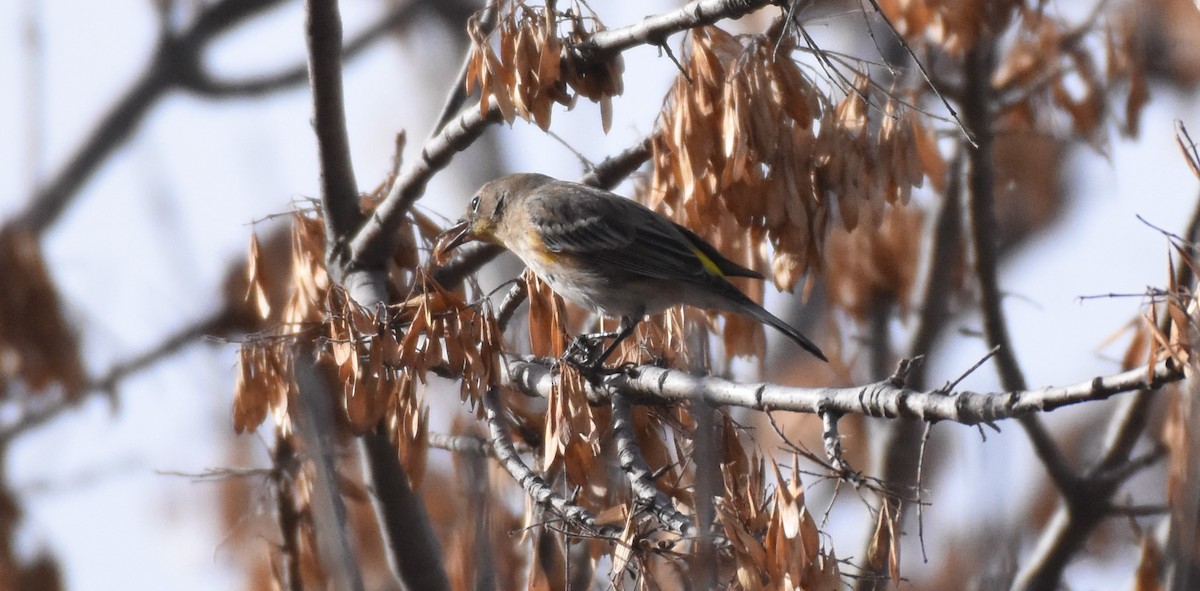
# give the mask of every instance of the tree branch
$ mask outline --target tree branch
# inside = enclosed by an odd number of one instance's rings
[[[60,170],[35,192],[26,208],[15,217],[13,223],[27,227],[34,235],[40,235],[57,220],[83,185],[115,149],[125,142],[152,106],[194,68],[212,38],[250,17],[278,4],[282,0],[222,0],[203,10],[187,30],[177,34],[167,34],[160,42],[155,56],[137,80],[109,111]]]
[[[297,464],[295,449],[289,435],[283,429],[277,428],[271,475],[275,488],[277,515],[281,536],[280,552],[282,557],[282,566],[279,570],[281,588],[287,591],[303,591],[304,586],[301,574],[300,531],[302,516],[297,507],[293,487]]]
[[[451,588],[445,569],[441,548],[421,498],[411,489],[406,472],[400,462],[396,447],[382,428],[362,435],[361,441],[373,489],[372,498],[388,550],[387,554],[394,570],[408,589],[447,590]]]
[[[180,82],[181,86],[196,94],[212,98],[242,98],[262,96],[309,82],[308,64],[297,64],[279,71],[235,80],[217,78],[200,65],[189,72],[190,76],[183,77]],[[354,35],[341,49],[342,61],[358,55],[411,18],[414,12],[426,3],[421,0],[410,0],[394,7],[376,21]]]
[[[611,398],[613,436],[616,444],[619,460],[622,470],[626,475],[634,495],[636,507],[647,509],[663,526],[686,537],[694,537],[697,532],[696,527],[692,520],[679,512],[671,501],[657,486],[651,476],[651,471],[637,443],[632,423],[632,414],[630,404],[626,397],[615,393]]]
[[[321,189],[321,209],[326,231],[327,267],[335,281],[341,284],[344,278],[345,245],[344,240],[356,230],[364,218],[358,204],[358,190],[354,176],[345,117],[341,68],[342,29],[337,2],[320,2],[309,0],[306,4],[306,42],[308,49],[308,61],[312,92],[313,124],[318,143]],[[386,301],[386,296],[378,300]]]
[[[594,515],[589,511],[571,502],[553,490],[544,480],[523,462],[515,449],[509,428],[505,423],[498,388],[492,387],[485,392],[482,401],[494,454],[501,465],[525,491],[528,497],[537,504],[566,520],[568,524],[599,537],[619,539],[621,533],[619,528],[597,524]]]
[[[326,230],[326,266],[332,278],[343,286],[360,305],[370,308],[387,304],[386,273],[383,268],[358,269],[353,267],[346,246],[348,239],[363,221],[352,165],[344,111],[341,70],[341,20],[336,0],[307,0],[306,39],[313,97],[314,124],[320,160],[321,180],[321,207]],[[369,432],[359,440],[375,494],[372,498],[391,564],[400,579],[412,588],[429,589],[449,589],[449,582],[444,570],[440,547],[421,500],[412,490],[395,448],[383,432]],[[301,405],[293,412],[311,423],[333,399],[331,393],[326,401],[316,397],[316,387],[301,388]],[[333,432],[333,420],[325,420],[325,430],[302,432],[306,440],[321,446],[313,458],[319,473],[333,471],[332,458],[323,439],[315,434]],[[339,515],[345,512],[340,495],[334,490],[329,492],[329,501]],[[337,580],[339,588],[363,588],[359,578],[351,581]],[[333,539],[346,545],[344,520],[326,527],[338,527],[342,535]],[[351,553],[348,545],[337,556],[343,558]]]
[[[669,35],[700,26],[712,24],[723,19],[738,19],[765,6],[778,3],[772,0],[696,0],[671,12],[647,17],[638,24],[610,30],[598,31],[587,41],[576,46],[576,52],[583,56],[606,55],[623,51],[639,45],[661,46]]]
[[[289,413],[294,421],[296,433],[304,447],[305,457],[314,464],[310,503],[313,525],[323,572],[327,573],[329,583],[332,588],[360,591],[364,589],[359,563],[350,540],[346,509],[341,495],[332,440],[335,434],[335,424],[333,402],[335,398],[325,377],[317,366],[312,349],[303,345],[296,355],[294,366],[296,386],[298,390],[296,404],[289,404]]]
[[[457,75],[434,126],[433,131],[434,136],[441,132],[453,117],[462,107],[468,97],[466,90],[467,75],[472,56],[472,49],[469,45]],[[491,33],[497,23],[499,2],[485,0],[485,5],[480,13],[479,22],[480,30],[485,36]]]
[[[640,404],[667,404],[703,400],[715,406],[733,406],[763,411],[778,410],[815,414],[828,411],[884,418],[911,417],[927,421],[950,421],[968,425],[983,424],[1035,414],[1089,401],[1102,400],[1118,394],[1144,389],[1149,390],[1183,379],[1183,371],[1169,358],[1150,368],[1143,367],[1113,375],[1096,377],[1073,385],[994,393],[927,391],[916,391],[888,380],[852,387],[800,388],[767,383],[740,383],[713,376],[695,376],[682,371],[644,365],[631,368],[624,373],[611,375],[598,384],[585,384],[590,402],[607,403],[614,392],[628,396],[632,402]],[[516,357],[508,357],[506,383],[530,396],[548,397],[555,377],[547,363]]]
[[[988,345],[996,349],[995,360],[1002,387],[1008,390],[1024,390],[1027,386],[1012,344],[997,278],[997,246],[994,210],[994,196],[992,107],[994,100],[991,78],[995,65],[995,50],[990,33],[985,32],[968,53],[962,118],[977,144],[968,151],[968,210],[976,278],[979,288],[980,306],[984,321],[984,332]],[[1078,478],[1036,415],[1020,421],[1037,455],[1055,484],[1065,497],[1077,496],[1079,488]]]
[[[1012,589],[1024,591],[1038,591],[1056,588],[1068,563],[1091,533],[1108,514],[1107,508],[1123,480],[1103,477],[1132,462],[1130,457],[1148,422],[1153,404],[1161,398],[1153,388],[1144,388],[1129,398],[1112,419],[1100,459],[1084,477],[1085,486],[1089,489],[1089,495],[1073,505],[1065,503],[1059,507],[1044,530],[1030,559],[1017,574]],[[1198,199],[1184,238],[1193,244],[1200,238],[1200,199]],[[1191,285],[1194,280],[1192,268],[1186,264],[1177,264],[1174,284],[1178,286]],[[1169,331],[1169,314],[1164,314],[1159,330],[1165,333]]]
[[[412,204],[422,195],[428,182],[436,172],[448,165],[454,154],[465,149],[481,136],[489,125],[503,120],[498,107],[494,105],[485,113],[480,113],[480,109],[472,106],[462,112],[450,122],[422,148],[418,162],[394,181],[387,195],[349,243],[351,267],[361,269],[381,269],[391,252],[391,239],[392,231]]]

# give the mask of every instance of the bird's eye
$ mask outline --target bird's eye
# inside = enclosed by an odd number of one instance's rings
[[[480,197],[477,195],[473,197],[470,203],[470,208],[472,212],[477,212],[480,201]]]

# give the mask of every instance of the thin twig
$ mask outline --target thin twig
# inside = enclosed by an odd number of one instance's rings
[[[926,446],[935,422],[930,421],[925,423],[922,435],[918,456],[916,474],[916,501],[918,516],[918,538],[922,554],[922,558],[925,563],[929,561],[925,545],[923,511],[924,504],[923,493],[924,462],[925,458]]]
[[[295,378],[298,393],[296,403],[288,405],[297,436],[304,447],[304,457],[313,464],[309,505],[322,570],[327,574],[329,586],[350,591],[362,591],[364,587],[358,557],[350,538],[349,525],[345,504],[341,494],[334,447],[335,423],[334,396],[329,388],[323,372],[316,366],[312,349],[303,345],[296,355]]]
[[[883,20],[896,39],[913,60],[925,81],[957,123],[965,138],[973,147],[978,147],[977,140],[971,133],[979,130],[972,129],[961,120],[957,112],[943,95],[932,79],[924,64],[917,57],[915,53],[878,4],[878,0],[868,0],[877,13]]]
[[[462,107],[468,97],[466,90],[467,74],[472,56],[473,48],[468,46],[466,54],[433,129],[431,135],[437,135]],[[480,30],[485,35],[490,34],[498,21],[498,6],[501,0],[485,0],[485,6],[478,15]]]

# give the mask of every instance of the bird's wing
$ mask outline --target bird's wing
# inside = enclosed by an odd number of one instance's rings
[[[695,245],[692,238],[702,241],[697,235],[683,232],[673,223],[637,203],[598,189],[570,183],[569,191],[562,187],[545,193],[540,214],[532,220],[549,251],[585,256],[595,263],[631,273],[662,279],[707,283],[715,276],[721,277],[738,267],[720,255],[710,244]]]

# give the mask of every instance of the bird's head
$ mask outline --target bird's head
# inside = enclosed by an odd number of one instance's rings
[[[481,241],[504,246],[504,238],[500,234],[507,214],[512,214],[520,202],[529,197],[537,187],[554,179],[536,174],[513,174],[494,180],[482,186],[471,200],[466,213],[455,225],[449,228],[438,237],[434,252],[435,260],[443,260],[448,253],[459,245],[472,241]]]

